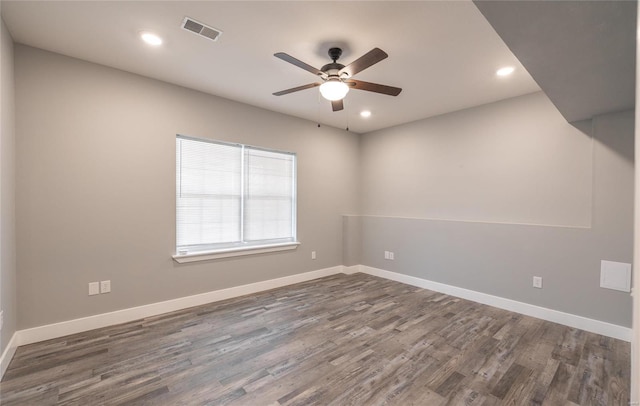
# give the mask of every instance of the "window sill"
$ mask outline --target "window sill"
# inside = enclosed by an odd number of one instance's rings
[[[175,261],[179,263],[186,263],[200,261],[212,260],[224,258],[274,252],[296,249],[300,242],[288,242],[286,243],[245,247],[237,247],[213,251],[206,251],[193,253],[189,253],[181,255],[177,254],[172,256]]]

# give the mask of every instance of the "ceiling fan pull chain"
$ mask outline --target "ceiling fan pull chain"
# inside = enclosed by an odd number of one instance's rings
[[[346,131],[349,131],[349,105],[347,102],[347,105],[344,111],[346,116]]]
[[[319,128],[321,127],[320,123],[321,119],[320,115],[321,101],[322,100],[320,95],[318,91],[317,97],[316,110],[317,124],[318,122],[317,127]]]

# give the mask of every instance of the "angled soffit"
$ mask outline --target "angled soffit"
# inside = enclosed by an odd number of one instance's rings
[[[586,120],[600,114],[631,109],[635,102],[635,64],[637,3],[633,1],[491,1],[473,0],[476,6],[554,104],[569,123]]]

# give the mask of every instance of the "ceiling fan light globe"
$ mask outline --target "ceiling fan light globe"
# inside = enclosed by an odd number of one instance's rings
[[[319,89],[322,96],[326,99],[330,101],[335,101],[343,99],[349,91],[349,86],[342,82],[337,80],[329,80],[322,84]]]

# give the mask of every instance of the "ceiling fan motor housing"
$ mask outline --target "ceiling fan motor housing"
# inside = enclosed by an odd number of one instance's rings
[[[329,63],[331,64],[324,65],[321,69],[327,76],[327,78],[335,77],[337,78],[341,76],[340,74],[340,70],[345,67],[344,66],[344,65],[337,63]]]
[[[328,53],[333,62],[328,64],[324,65],[321,69],[327,76],[326,80],[330,78],[345,78],[349,76],[345,74],[340,75],[340,70],[346,66],[336,62],[342,54],[342,49],[333,47],[329,49]]]

